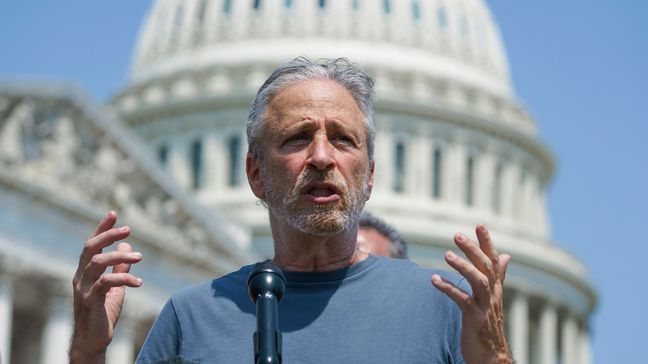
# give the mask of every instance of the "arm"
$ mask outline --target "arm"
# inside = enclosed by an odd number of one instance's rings
[[[139,262],[142,258],[141,253],[133,253],[130,244],[122,242],[118,244],[115,251],[103,252],[103,249],[108,247],[114,243],[125,238],[130,234],[130,230],[127,226],[115,228],[117,217],[115,212],[111,211],[99,224],[94,232],[85,243],[73,281],[74,301],[74,330],[70,350],[70,363],[105,363],[105,355],[107,347],[112,339],[117,321],[120,315],[123,304],[125,292],[125,286],[134,287],[141,287],[142,281],[129,273],[130,265]],[[104,273],[108,267],[112,267],[112,273]]]
[[[432,276],[432,284],[442,291],[458,304],[462,312],[461,348],[464,359],[468,364],[512,364],[513,362],[504,333],[503,292],[503,283],[507,266],[510,260],[509,256],[504,254],[498,255],[492,242],[488,231],[482,223],[475,228],[479,244],[475,243],[460,232],[454,238],[456,245],[464,252],[469,262],[449,251],[445,256],[446,262],[464,276],[473,290],[473,296],[437,275]]]

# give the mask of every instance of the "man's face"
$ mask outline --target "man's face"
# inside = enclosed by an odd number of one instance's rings
[[[373,163],[369,163],[367,148],[367,134],[363,115],[350,93],[336,82],[330,80],[319,79],[300,82],[281,91],[272,99],[265,113],[265,124],[260,142],[261,160],[257,161],[248,156],[248,176],[253,192],[267,203],[270,213],[276,218],[305,233],[320,235],[326,235],[340,232],[356,223],[364,204],[369,197],[373,183]]]
[[[372,228],[361,227],[358,229],[357,248],[361,251],[370,254],[381,256],[391,257],[391,243],[389,239],[376,230]]]

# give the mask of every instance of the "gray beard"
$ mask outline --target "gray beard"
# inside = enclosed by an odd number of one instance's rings
[[[291,226],[304,233],[319,236],[325,236],[340,233],[351,228],[358,220],[368,196],[369,187],[367,183],[362,184],[362,187],[354,191],[350,191],[344,180],[332,171],[323,172],[312,169],[308,169],[298,177],[296,184],[285,198],[279,193],[280,189],[276,188],[275,181],[271,178],[263,178],[267,175],[261,166],[260,173],[265,182],[265,201],[272,213],[280,219],[288,222]],[[324,181],[334,183],[342,193],[342,198],[338,201],[324,205],[318,205],[304,201],[301,192],[304,186],[313,181]],[[365,181],[368,177],[368,169],[360,177]]]

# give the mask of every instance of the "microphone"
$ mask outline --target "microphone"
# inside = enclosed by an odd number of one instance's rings
[[[257,329],[253,336],[254,356],[256,364],[267,363],[282,363],[281,345],[282,347],[281,334],[278,327],[278,303],[284,295],[285,289],[285,278],[281,271],[269,260],[258,264],[253,268],[248,277],[247,282],[248,293],[252,300],[256,305]]]

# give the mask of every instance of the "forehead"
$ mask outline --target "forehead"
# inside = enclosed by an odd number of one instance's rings
[[[319,120],[333,119],[351,124],[364,121],[364,117],[357,103],[349,91],[334,80],[324,79],[312,79],[299,82],[281,89],[271,100],[266,111],[271,120],[290,122],[294,122],[300,119],[310,119]]]

